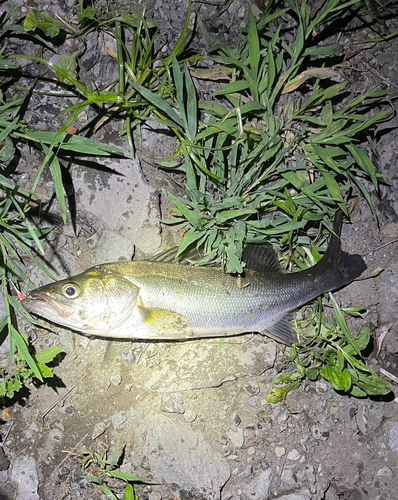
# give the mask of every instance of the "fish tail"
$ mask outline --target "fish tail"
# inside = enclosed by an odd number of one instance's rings
[[[322,275],[327,276],[328,284],[328,289],[324,291],[332,291],[350,283],[364,272],[367,267],[362,257],[356,254],[349,254],[341,250],[341,241],[340,237],[341,233],[343,218],[343,213],[340,209],[335,216],[333,227],[333,232],[327,249],[321,260],[315,266],[314,271]]]

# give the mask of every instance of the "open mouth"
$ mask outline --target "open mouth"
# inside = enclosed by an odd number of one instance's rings
[[[69,318],[73,312],[73,309],[65,305],[64,304],[60,305],[54,300],[46,294],[42,292],[36,291],[32,291],[23,301],[23,306],[29,311],[40,315],[42,313],[47,310],[51,311],[57,315],[65,318]]]

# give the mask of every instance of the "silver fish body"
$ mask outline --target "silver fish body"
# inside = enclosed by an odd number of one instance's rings
[[[184,265],[161,262],[121,262],[95,266],[76,276],[47,285],[33,291],[23,302],[27,310],[56,323],[89,335],[128,339],[181,339],[207,337],[219,337],[248,332],[260,332],[286,344],[291,344],[295,337],[289,321],[293,311],[321,294],[344,286],[360,275],[367,267],[360,256],[347,254],[341,251],[339,236],[332,236],[328,249],[321,260],[314,266],[306,270],[293,273],[285,273],[281,270],[276,255],[270,246],[249,245],[242,256],[248,267],[242,278],[226,274],[221,268]],[[341,227],[341,214],[335,220],[334,231],[339,234]]]

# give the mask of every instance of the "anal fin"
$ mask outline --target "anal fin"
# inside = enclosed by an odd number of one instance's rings
[[[266,335],[283,344],[290,345],[297,341],[297,336],[295,331],[294,331],[290,322],[292,315],[288,314],[280,319],[272,325],[266,327],[261,333]]]

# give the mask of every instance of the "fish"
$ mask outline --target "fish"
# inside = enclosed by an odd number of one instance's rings
[[[251,332],[258,332],[288,346],[297,341],[291,322],[295,310],[323,294],[346,286],[365,271],[366,264],[360,255],[352,255],[342,251],[340,238],[343,214],[337,211],[327,250],[322,257],[314,266],[295,272],[282,271],[277,255],[271,245],[250,244],[244,249],[242,257],[245,267],[242,275],[232,275],[225,272],[222,267],[186,265],[175,262],[164,262],[160,257],[147,261],[135,261],[108,263],[97,265],[75,276],[42,286],[30,292],[22,302],[28,311],[51,322],[87,335],[112,339],[126,339],[178,340],[228,336]]]

